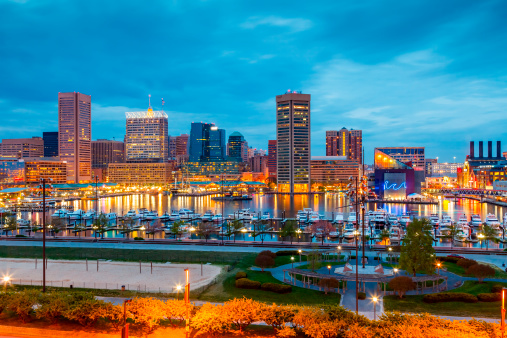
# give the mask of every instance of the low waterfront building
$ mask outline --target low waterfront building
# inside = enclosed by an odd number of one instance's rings
[[[67,179],[67,164],[63,161],[53,158],[40,158],[13,159],[0,159],[0,184],[4,185],[33,184],[38,184],[42,178],[49,180],[55,184],[66,183]]]
[[[349,176],[357,177],[359,174],[359,162],[347,159],[347,156],[311,156],[311,179],[312,183],[331,185],[340,185],[348,183]]]
[[[173,163],[112,163],[108,165],[108,182],[127,184],[166,184],[174,181],[173,175],[174,167]]]
[[[44,157],[44,140],[40,137],[33,137],[31,138],[9,139],[3,139],[0,145],[0,157],[15,158],[21,158]]]
[[[240,162],[236,161],[202,161],[200,162],[186,162],[184,165],[183,171],[185,175],[194,176],[203,176],[207,177],[211,176],[224,174],[231,175],[240,175]]]

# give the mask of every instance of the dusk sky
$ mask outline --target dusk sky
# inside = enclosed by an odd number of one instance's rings
[[[463,161],[471,140],[502,140],[503,151],[507,151],[507,1],[385,1],[210,1],[112,1],[2,0],[0,4],[0,92],[0,138],[41,136],[43,131],[57,131],[57,92],[76,91],[92,96],[92,139],[103,138],[122,140],[125,133],[125,111],[146,110],[151,93],[153,109],[160,110],[162,97],[169,120],[169,135],[189,133],[191,121],[214,122],[229,133],[240,131],[252,147],[267,149],[268,139],[275,139],[275,97],[289,89],[312,94],[312,155],[325,155],[325,131],[343,128],[362,129],[367,163],[373,162],[373,148],[377,146],[425,146],[427,158],[439,157],[441,161]]]

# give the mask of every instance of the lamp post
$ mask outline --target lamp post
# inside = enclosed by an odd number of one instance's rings
[[[95,208],[96,210],[95,209],[96,215],[94,216],[98,217],[98,176],[95,176],[95,191],[96,199]]]
[[[124,314],[123,315],[123,320],[124,326],[122,330],[122,338],[128,338],[128,324],[126,321],[126,304],[131,302],[133,300],[129,299],[125,299],[123,303]]]
[[[502,297],[501,316],[501,336],[502,338],[504,337],[505,327],[505,311],[506,313],[505,306],[505,295],[507,290],[506,288],[502,288]]]
[[[185,325],[186,338],[190,337],[189,336],[190,330],[189,321],[190,317],[189,308],[189,294],[190,290],[189,275],[189,270],[188,268],[184,270],[186,278],[185,293],[184,299],[186,308],[186,327]]]
[[[302,250],[300,248],[298,251],[299,255],[299,260],[301,264],[302,261],[302,256],[301,258],[302,254]]]
[[[293,269],[294,258],[292,255],[291,258],[292,267]]]
[[[393,271],[395,275],[397,274],[399,270],[396,268],[394,268]]]
[[[482,241],[485,237],[484,234],[481,233],[476,236],[479,238],[481,246],[481,251],[482,249]]]
[[[374,320],[376,320],[376,304],[378,300],[378,299],[375,295],[372,299],[372,300],[374,304]]]
[[[331,266],[331,265],[329,265],[327,266],[329,274],[330,276]]]
[[[179,300],[179,294],[182,288],[181,285],[177,285],[176,287],[177,293],[177,300]]]
[[[3,277],[4,287],[4,293],[8,292],[7,291],[7,284],[9,283],[10,279],[10,277],[9,276],[5,276]]]
[[[42,177],[41,182],[42,187],[43,209],[42,223],[43,227],[43,292],[47,291],[46,290],[46,206],[45,199],[46,183],[46,179]]]
[[[435,265],[437,265],[437,273],[439,276],[439,272],[441,265],[441,263],[439,262]]]
[[[337,247],[338,253],[338,261],[341,261],[341,248],[342,250],[341,246],[339,246]]]

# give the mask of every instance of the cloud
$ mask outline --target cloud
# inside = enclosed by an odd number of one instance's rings
[[[247,21],[243,22],[240,26],[245,29],[254,29],[260,26],[271,26],[278,27],[287,28],[293,33],[307,30],[312,27],[312,23],[309,19],[295,18],[284,18],[276,16],[269,16],[267,17],[250,17]]]

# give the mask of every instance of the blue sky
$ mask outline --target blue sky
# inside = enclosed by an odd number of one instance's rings
[[[427,157],[439,157],[441,161],[464,160],[470,140],[503,140],[503,151],[507,150],[507,24],[507,2],[499,1],[387,1],[226,1],[115,1],[1,0],[0,5],[0,92],[0,138],[38,136],[44,131],[57,130],[57,92],[78,91],[92,96],[92,138],[123,138],[125,131],[125,111],[147,109],[147,96],[151,93],[154,109],[160,109],[161,97],[166,101],[165,110],[170,117],[169,130],[170,135],[189,132],[191,121],[214,122],[229,134],[236,130],[242,133],[253,147],[267,149],[267,139],[275,139],[275,96],[291,88],[312,94],[312,154],[325,155],[325,130],[346,128],[362,129],[367,163],[372,162],[374,146],[426,146]]]

